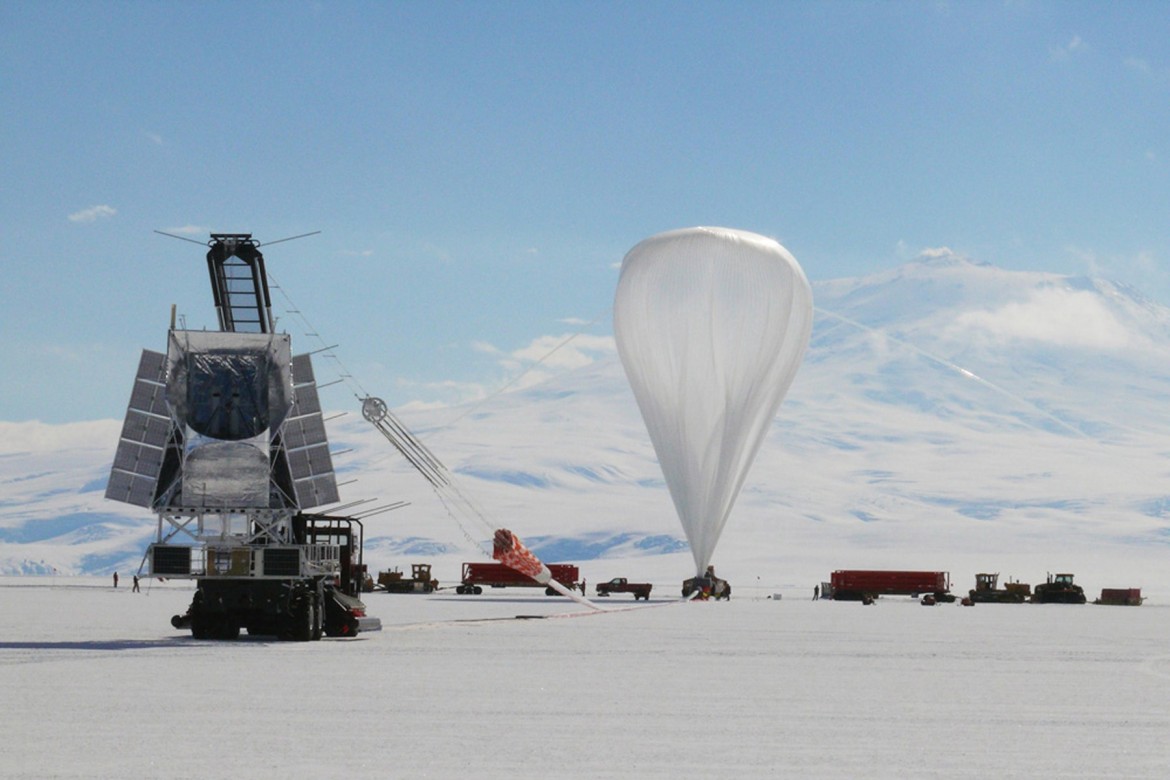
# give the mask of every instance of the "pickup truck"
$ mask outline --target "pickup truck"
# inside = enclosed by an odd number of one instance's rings
[[[649,600],[652,584],[648,583],[632,583],[623,577],[616,577],[607,582],[598,583],[595,587],[597,596],[601,597],[608,596],[614,593],[632,593],[635,599]]]

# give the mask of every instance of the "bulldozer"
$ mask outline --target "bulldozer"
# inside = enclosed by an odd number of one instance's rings
[[[1024,603],[1031,594],[1030,584],[1017,582],[1007,582],[1002,589],[997,588],[999,573],[977,573],[976,578],[976,587],[969,591],[969,600],[974,603]]]
[[[437,580],[431,578],[431,564],[414,563],[412,567],[410,578],[406,578],[404,574],[396,568],[392,570],[382,571],[378,573],[377,588],[389,593],[430,593],[437,589],[439,584]]]
[[[1039,584],[1035,588],[1031,598],[1031,603],[1046,603],[1085,604],[1087,600],[1083,588],[1074,583],[1074,575],[1070,573],[1048,574],[1046,583]]]

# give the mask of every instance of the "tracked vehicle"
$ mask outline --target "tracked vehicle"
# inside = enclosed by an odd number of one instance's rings
[[[1025,603],[1031,594],[1030,585],[1026,583],[1012,582],[1005,583],[1004,588],[998,588],[998,573],[976,573],[976,588],[969,590],[969,600],[973,603]]]
[[[1031,599],[1031,603],[1046,603],[1085,604],[1087,600],[1083,588],[1074,583],[1074,575],[1070,573],[1059,573],[1055,574],[1049,574],[1045,583],[1038,584],[1034,589]]]
[[[357,519],[305,511],[338,503],[338,492],[310,357],[293,354],[289,334],[275,332],[263,255],[250,234],[211,234],[207,259],[219,330],[177,329],[173,308],[165,353],[143,351],[105,497],[154,510],[158,531],[143,560],[144,575],[196,581],[196,591],[188,612],[171,619],[176,628],[189,628],[196,639],[229,639],[242,631],[304,641],[380,628],[378,619],[367,617],[358,593],[366,571],[362,561],[363,528]]]
[[[430,564],[415,563],[411,565],[411,572],[409,577],[397,568],[379,572],[376,585],[371,588],[384,591],[388,593],[417,593],[430,594],[439,588],[438,580],[432,577],[432,568]]]

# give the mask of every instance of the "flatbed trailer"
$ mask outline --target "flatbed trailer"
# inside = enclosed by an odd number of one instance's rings
[[[831,598],[835,600],[864,601],[877,598],[883,595],[931,596],[938,601],[955,601],[950,591],[949,573],[940,571],[860,570],[836,570],[831,575]]]
[[[559,595],[555,589],[545,586],[533,579],[501,563],[463,563],[461,584],[455,588],[459,595],[480,595],[483,591],[483,587],[499,588],[516,587],[544,587],[546,595]],[[547,564],[553,579],[570,589],[579,588],[579,570],[576,565],[566,564]]]

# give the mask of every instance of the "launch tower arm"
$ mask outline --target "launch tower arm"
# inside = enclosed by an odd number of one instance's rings
[[[263,257],[258,244],[250,234],[212,234],[207,260],[214,300],[221,330],[231,332],[270,333],[274,330],[268,286]]]

